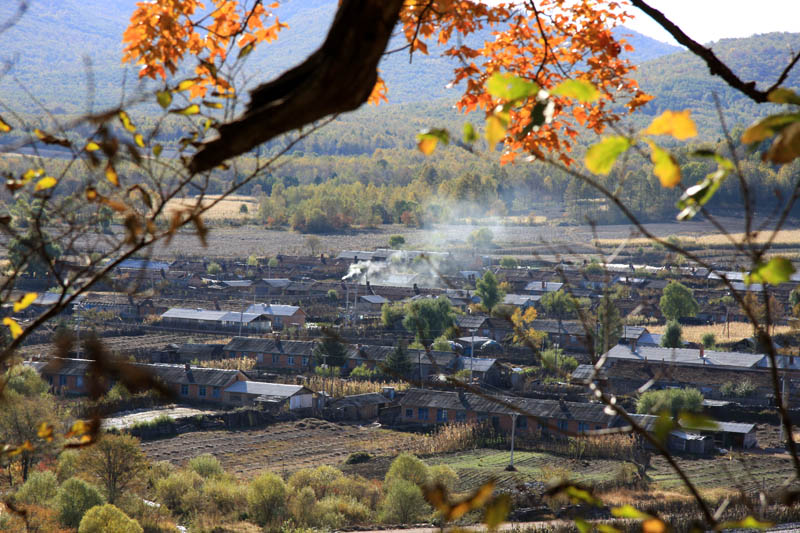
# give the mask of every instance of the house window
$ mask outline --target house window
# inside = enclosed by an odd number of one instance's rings
[[[413,418],[413,410],[412,408],[408,408],[405,410],[405,414],[406,418]]]
[[[60,375],[59,378],[59,386],[66,386],[67,382],[67,376],[63,375]]]
[[[466,420],[466,411],[460,410],[456,412],[456,421],[461,422],[467,421]]]
[[[418,408],[418,419],[421,420],[428,420],[428,408]]]
[[[438,409],[437,412],[437,421],[440,422],[446,422],[447,420],[447,411],[444,409]]]
[[[309,365],[309,357],[305,356],[302,359],[302,366],[305,367]]]
[[[280,360],[280,356],[277,354],[273,354],[272,357],[272,363],[275,365],[279,364]]]
[[[578,425],[578,431],[579,433],[583,433],[589,431],[590,429],[588,424],[583,422],[579,422]]]
[[[522,429],[526,429],[528,425],[527,422],[527,417],[523,416],[518,416],[516,420],[516,427]]]
[[[76,381],[76,387],[78,388],[82,388],[84,385],[84,377],[82,376],[77,376]]]
[[[294,356],[288,356],[287,363],[290,366],[294,366]]]
[[[603,429],[604,428],[600,425],[596,425],[595,428],[595,430],[599,430],[598,431]]]
[[[182,384],[180,390],[181,395],[186,396],[189,394],[189,388],[187,384]]]
[[[215,398],[219,398],[221,394],[221,390],[220,387],[213,387],[212,392],[212,396]]]
[[[199,386],[199,391],[198,393],[200,397],[205,397],[206,395],[206,386]]]
[[[560,431],[564,432],[568,431],[568,421],[566,420],[558,420],[558,427]]]

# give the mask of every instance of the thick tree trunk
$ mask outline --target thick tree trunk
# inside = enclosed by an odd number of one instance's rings
[[[190,164],[191,172],[200,172],[211,169],[230,157],[241,154],[279,135],[299,128],[333,114],[355,110],[367,101],[377,79],[377,66],[385,50],[398,19],[403,0],[343,0],[324,44],[301,64],[286,72],[277,79],[255,89],[247,111],[242,117],[220,128],[220,137],[207,143],[194,157]]]

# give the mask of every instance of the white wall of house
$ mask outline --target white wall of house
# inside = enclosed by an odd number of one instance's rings
[[[313,407],[313,394],[296,394],[290,398],[289,409],[309,408]]]

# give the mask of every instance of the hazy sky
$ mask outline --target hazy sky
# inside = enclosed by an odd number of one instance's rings
[[[701,43],[732,37],[746,37],[753,34],[779,31],[800,32],[800,0],[651,0],[649,4],[662,12],[682,29],[689,36]],[[669,34],[636,8],[628,7],[630,14],[638,15],[635,19],[627,21],[625,25],[639,32],[662,41],[676,44]]]

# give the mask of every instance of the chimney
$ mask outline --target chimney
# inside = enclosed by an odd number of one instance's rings
[[[413,289],[415,294],[418,295],[420,294],[420,291],[416,283],[413,284]]]
[[[545,289],[546,285],[546,283],[543,279],[541,282],[541,288],[544,289]]]
[[[701,358],[705,358],[704,350],[704,346],[701,345],[699,349],[699,357]]]
[[[637,349],[637,338],[636,340],[635,338],[631,340],[631,351],[635,353]]]

